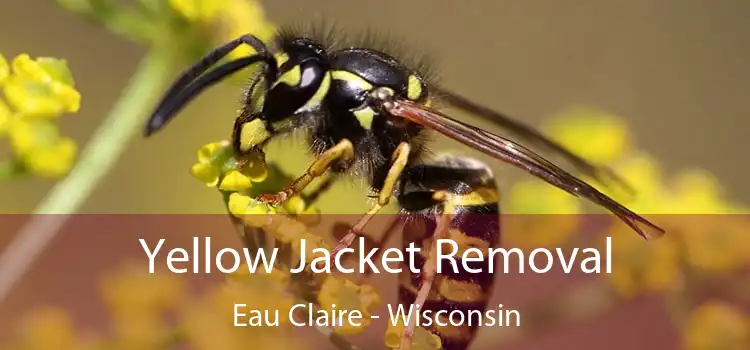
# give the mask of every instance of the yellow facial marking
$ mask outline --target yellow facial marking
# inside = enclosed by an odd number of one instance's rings
[[[256,119],[243,125],[242,126],[240,132],[240,149],[243,151],[247,151],[267,140],[271,135],[267,130],[262,119]]]
[[[339,80],[351,83],[359,86],[360,89],[365,90],[369,90],[373,89],[373,85],[371,84],[361,77],[353,73],[346,71],[338,70],[334,70],[336,71],[332,71],[332,79]]]
[[[274,55],[274,56],[277,62],[277,67],[281,67],[283,64],[289,60],[289,57],[287,53],[283,52],[280,52]]]
[[[369,107],[365,107],[367,108],[360,109],[353,112],[359,123],[364,129],[369,130],[371,129],[372,123],[375,115],[376,115],[375,111]]]
[[[283,83],[289,86],[298,86],[301,81],[301,69],[298,64],[291,69],[285,72],[278,78],[274,84],[274,86],[279,85],[277,84]]]
[[[416,100],[421,96],[423,91],[422,88],[422,84],[420,80],[414,75],[410,75],[408,79],[407,92],[407,98],[411,100]]]

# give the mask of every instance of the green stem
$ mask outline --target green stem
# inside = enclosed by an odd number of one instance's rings
[[[15,159],[6,161],[0,162],[0,179],[5,180],[11,179],[16,177],[23,173],[23,165]]]
[[[15,284],[66,222],[70,215],[77,212],[99,183],[109,172],[126,148],[130,141],[140,130],[145,116],[169,78],[173,63],[171,53],[153,49],[141,62],[137,70],[108,116],[96,131],[86,148],[82,152],[76,165],[69,175],[58,183],[36,209],[34,214],[64,214],[62,215],[35,215],[18,233],[15,238],[0,256],[0,302],[2,302]]]

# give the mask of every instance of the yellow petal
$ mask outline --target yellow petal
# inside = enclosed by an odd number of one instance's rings
[[[57,100],[61,103],[62,107],[64,113],[74,113],[79,111],[81,104],[81,97],[80,93],[71,86],[59,83],[55,83],[51,85],[51,89],[53,93]]]
[[[193,176],[199,180],[203,182],[208,186],[212,187],[216,185],[219,175],[219,170],[213,166],[209,164],[205,163],[196,163],[191,167],[190,171]]]
[[[59,143],[53,147],[47,148],[40,148],[25,156],[23,160],[29,170],[33,173],[41,177],[53,178],[62,176],[67,174],[73,166],[75,162],[77,151],[77,146],[73,140],[69,138],[59,139]]]
[[[24,320],[22,332],[24,343],[24,348],[29,349],[71,349],[75,348],[76,340],[75,328],[71,319],[63,310],[46,308],[34,312]]]
[[[295,196],[290,198],[285,202],[284,202],[283,206],[286,211],[291,214],[299,214],[304,212],[306,207],[305,201],[299,196]]]
[[[197,153],[197,157],[199,162],[210,162],[213,158],[217,151],[223,148],[228,145],[223,142],[212,142],[214,143],[209,143],[202,146],[198,149]]]
[[[32,120],[27,118],[13,119],[9,125],[9,137],[11,146],[15,153],[23,157],[27,154],[41,148],[47,148],[56,146],[60,140],[59,131],[56,125],[47,120],[38,119]]]
[[[227,1],[225,0],[169,0],[170,6],[177,12],[189,20],[194,21],[206,22],[214,19],[226,5]]]
[[[674,208],[673,212],[677,213],[694,214],[708,214],[725,213],[729,206],[721,196],[722,189],[715,177],[703,171],[697,170],[690,170],[680,174],[676,180],[674,188],[676,204]]]
[[[226,38],[234,38],[247,33],[252,33],[261,40],[265,42],[271,39],[276,31],[276,28],[266,19],[266,15],[261,3],[258,1],[228,0],[225,7],[222,8],[222,15],[221,20],[225,33],[222,37],[222,41]],[[230,53],[230,58],[240,58],[254,53],[253,49],[246,45],[241,45]]]
[[[50,88],[50,84],[29,78],[15,75],[7,79],[4,85],[4,90],[6,98],[9,104],[13,106],[19,113],[30,116],[50,118],[54,118],[69,110],[71,106],[70,96],[62,98],[57,97]]]
[[[529,214],[575,214],[580,212],[580,202],[577,198],[562,190],[539,180],[527,180],[518,182],[511,187],[508,197],[509,199],[508,209],[510,213]]]
[[[346,323],[340,327],[333,328],[337,333],[345,335],[353,335],[362,332],[367,325],[369,325],[372,313],[372,309],[377,306],[380,300],[374,288],[370,287],[360,286],[348,279],[328,276],[323,283],[318,298],[319,303],[323,309],[332,309],[334,306],[339,309],[352,310],[359,310],[363,315],[362,325],[358,326]]]
[[[554,117],[544,129],[556,140],[584,158],[596,163],[610,163],[625,153],[630,145],[630,134],[627,126],[621,118],[605,112],[582,108],[573,109]]]
[[[6,82],[5,91],[8,100],[20,113],[37,116],[54,117],[62,113],[70,113],[77,112],[80,108],[81,95],[73,86],[74,82],[65,60],[43,57],[34,60],[27,54],[20,54],[12,62],[14,75]]]
[[[219,185],[219,189],[227,191],[238,191],[247,189],[251,187],[251,179],[237,170],[230,170],[224,177]]]
[[[8,63],[5,57],[1,54],[0,55],[0,85],[2,85],[7,77],[10,75],[10,68]]]
[[[687,350],[722,349],[735,350],[746,349],[750,340],[750,324],[747,319],[737,307],[727,303],[718,301],[713,301],[704,304],[696,308],[692,313],[684,338],[685,345]]]
[[[274,236],[279,242],[287,244],[293,242],[302,238],[307,232],[307,228],[304,223],[298,221],[291,218],[283,217],[282,222],[274,231]]]
[[[248,196],[237,193],[232,193],[229,198],[228,204],[228,208],[231,214],[238,216],[244,215],[247,211],[252,199]]]
[[[8,131],[10,127],[10,123],[12,114],[12,112],[4,100],[0,99],[0,136],[4,136]]]
[[[15,57],[12,63],[14,74],[20,77],[28,78],[42,82],[47,82],[52,81],[52,77],[35,61],[26,53],[22,53]]]

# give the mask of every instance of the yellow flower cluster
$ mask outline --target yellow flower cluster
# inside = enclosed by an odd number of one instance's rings
[[[45,178],[54,178],[66,175],[75,162],[78,147],[71,138],[60,135],[57,121],[61,115],[78,112],[82,98],[74,86],[74,82],[65,60],[45,57],[33,59],[26,53],[16,56],[10,63],[0,54],[0,85],[4,98],[0,98],[0,137],[7,138],[13,151],[13,159],[6,160],[0,178],[5,178],[26,173]]]
[[[699,170],[683,171],[670,178],[664,175],[658,163],[648,154],[638,151],[634,146],[625,122],[614,115],[589,109],[574,109],[552,119],[545,128],[550,136],[571,150],[597,163],[611,165],[614,171],[628,182],[635,191],[635,196],[611,187],[603,187],[592,180],[590,182],[634,211],[645,216],[668,231],[668,235],[658,240],[645,242],[622,223],[615,219],[607,235],[613,237],[613,273],[607,277],[618,292],[626,296],[641,292],[662,292],[681,287],[684,260],[689,267],[714,273],[734,271],[750,263],[750,240],[747,235],[750,224],[745,217],[727,214],[740,212],[740,207],[726,199],[717,180],[709,173]],[[530,180],[518,183],[509,191],[508,212],[529,214],[586,212],[579,200],[541,181]],[[576,232],[576,224],[570,215],[546,215],[538,220],[526,219],[508,220],[511,228],[514,221],[527,223],[507,232],[506,241],[518,246],[542,246],[562,244]],[[602,208],[591,208],[591,212],[602,212]],[[536,227],[527,222],[541,221]]]
[[[246,226],[260,229],[272,235],[278,245],[291,248],[292,255],[299,257],[302,253],[311,261],[322,256],[321,250],[331,251],[331,247],[326,243],[324,238],[309,231],[307,225],[318,215],[313,207],[309,207],[301,197],[295,195],[278,208],[255,200],[257,194],[256,187],[261,187],[275,180],[270,174],[262,152],[244,156],[242,161],[237,161],[228,142],[215,142],[202,146],[198,152],[198,162],[192,166],[191,173],[206,185],[218,189],[226,194],[228,211],[243,222]],[[334,328],[334,332],[343,335],[349,335],[361,332],[369,323],[371,311],[380,304],[380,297],[373,287],[366,285],[359,285],[349,280],[329,275],[322,275],[316,301],[322,310],[343,309],[361,311],[364,316],[362,326],[346,325]],[[276,280],[285,285],[289,282],[288,275],[275,269]],[[304,253],[300,243],[304,239],[306,243]]]
[[[268,274],[261,270],[252,275],[244,274],[229,275],[228,283],[210,292],[195,302],[185,306],[185,318],[184,325],[189,343],[196,349],[231,349],[247,347],[249,343],[262,348],[285,349],[304,348],[301,343],[288,336],[293,327],[288,319],[289,311],[295,300],[287,291],[288,275],[280,270],[274,270]],[[278,321],[278,326],[238,327],[233,327],[233,306],[237,303],[246,304],[249,309],[278,311],[278,320],[274,317],[268,321]]]
[[[689,321],[687,327],[684,337],[684,348],[687,350],[707,350],[712,349],[735,350],[742,350],[750,348],[750,319],[736,308],[732,305],[717,301],[713,301],[704,304],[694,309]]]
[[[191,174],[195,177],[203,182],[209,187],[215,187],[223,191],[243,191],[251,188],[253,183],[263,182],[267,177],[268,171],[265,162],[261,154],[255,154],[241,165],[235,160],[228,141],[209,143],[199,148],[197,156],[199,161],[191,167]]]
[[[221,43],[229,41],[247,33],[251,33],[265,42],[271,39],[275,32],[275,26],[266,19],[265,11],[258,1],[238,0],[168,0],[172,9],[189,21],[201,25],[215,26],[217,28],[214,40]],[[253,54],[252,49],[246,46],[240,46],[230,54],[231,59]]]
[[[347,335],[357,334],[363,331],[371,322],[372,310],[379,306],[381,301],[380,297],[374,287],[367,285],[358,285],[347,279],[328,276],[322,286],[318,298],[318,302],[324,310],[359,310],[363,316],[361,327],[347,323],[339,327],[333,328],[338,334]]]
[[[85,342],[75,328],[68,314],[61,310],[50,308],[45,308],[36,310],[25,317],[18,330],[18,333],[11,343],[3,347],[9,350],[16,350],[26,349],[31,350],[60,349],[81,350],[95,348],[98,342],[93,341]]]
[[[262,214],[275,213],[277,208],[269,207],[254,200],[257,186],[264,186],[278,179],[269,178],[269,169],[263,154],[259,152],[244,155],[242,161],[237,161],[228,141],[209,143],[199,148],[197,155],[198,161],[192,165],[190,171],[193,176],[204,183],[207,187],[216,188],[221,191],[229,193],[227,205],[230,213],[239,216],[246,217],[253,214]],[[305,214],[316,216],[317,212],[315,208],[309,207],[300,196],[294,196],[285,202],[282,207],[286,213],[297,215],[304,223],[314,219]]]
[[[239,349],[251,344],[264,348],[285,349],[305,349],[288,334],[292,329],[286,317],[294,299],[285,294],[285,281],[281,272],[275,271],[270,274],[240,275],[230,276],[228,283],[208,289],[199,295],[191,295],[181,277],[168,273],[149,274],[142,267],[127,266],[112,272],[102,282],[102,294],[114,327],[111,337],[96,333],[88,334],[75,329],[71,320],[64,310],[52,309],[41,309],[29,316],[9,348],[22,350],[63,349],[79,350],[90,349],[168,349],[181,344],[187,345],[192,349]],[[234,327],[233,320],[234,303],[242,303],[259,310],[279,310],[279,326]]]
[[[510,246],[522,249],[532,249],[540,247],[554,247],[566,241],[577,232],[580,217],[576,214],[581,213],[583,209],[579,200],[568,193],[544,182],[535,180],[524,180],[516,183],[509,189],[506,213],[510,215],[505,218],[502,235],[504,241]]]

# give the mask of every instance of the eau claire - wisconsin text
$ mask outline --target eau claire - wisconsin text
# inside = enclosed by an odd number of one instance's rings
[[[552,250],[545,248],[536,248],[527,254],[519,248],[493,248],[485,249],[473,248],[465,249],[460,255],[458,243],[450,239],[437,239],[437,274],[442,273],[443,266],[450,266],[454,273],[509,273],[516,272],[521,274],[529,272],[540,274],[548,273],[558,264],[564,273],[569,274],[575,269],[587,274],[601,274],[604,261],[604,273],[611,274],[612,258],[612,237],[606,237],[604,255],[596,248],[575,248],[567,250],[556,248]],[[249,274],[254,274],[260,267],[267,273],[271,272],[275,264],[279,247],[268,250],[243,248],[239,252],[236,248],[224,247],[217,251],[211,246],[211,237],[194,237],[190,248],[174,248],[168,251],[161,251],[166,239],[160,239],[152,245],[144,239],[138,239],[149,261],[149,273],[155,273],[157,264],[164,264],[172,272],[178,274],[192,273],[197,274],[209,274],[215,271],[226,274],[235,273],[244,262]],[[358,246],[357,268],[344,268],[341,261],[349,254],[354,254],[355,250],[351,248],[345,248],[332,257],[327,249],[319,248],[311,250],[315,257],[308,263],[306,254],[307,248],[305,239],[301,239],[300,246],[301,255],[298,266],[290,268],[290,273],[299,273],[309,268],[314,273],[332,273],[332,269],[344,274],[365,273],[370,272],[380,274],[381,270],[390,273],[402,273],[405,254],[409,255],[409,268],[412,273],[419,273],[421,268],[415,265],[415,255],[421,250],[412,243],[406,249],[388,248],[378,255],[379,248],[366,250],[364,237],[359,237]],[[497,255],[502,256],[503,270],[498,272],[495,265]],[[517,266],[517,270],[511,271],[511,266]]]
[[[234,303],[233,323],[234,327],[279,327],[279,319],[287,319],[294,327],[339,327],[348,326],[361,327],[364,323],[364,318],[379,319],[380,315],[372,315],[366,316],[359,310],[349,310],[337,309],[335,304],[329,309],[318,309],[311,303],[304,303],[296,304],[289,308],[286,317],[280,318],[282,310],[274,309],[257,309],[249,308],[247,304]],[[506,309],[499,303],[496,308],[489,308],[485,310],[471,310],[467,312],[460,310],[439,310],[423,309],[418,305],[405,306],[388,304],[388,322],[395,326],[399,324],[410,324],[413,320],[417,326],[428,327],[435,325],[441,327],[460,327],[464,326],[473,327],[497,327],[520,326],[520,314],[518,310]]]

